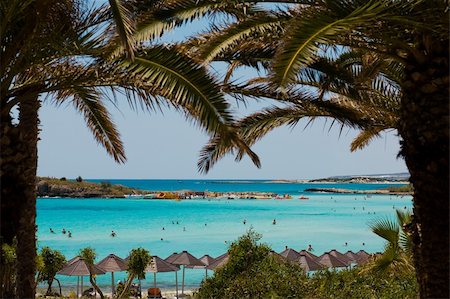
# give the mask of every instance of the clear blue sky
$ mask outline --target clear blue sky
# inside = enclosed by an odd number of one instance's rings
[[[198,173],[196,167],[199,151],[208,139],[204,133],[185,120],[184,116],[174,111],[165,110],[164,114],[158,113],[148,113],[131,111],[127,106],[120,107],[121,111],[113,110],[113,117],[122,135],[128,160],[122,165],[115,163],[95,141],[86,127],[83,118],[69,106],[56,107],[45,104],[41,110],[41,138],[39,148],[38,176],[48,176],[74,178],[79,175],[85,178],[136,178],[149,179],[172,178],[277,178],[291,179],[314,178],[350,174],[368,174],[406,172],[404,161],[396,158],[399,149],[398,138],[391,132],[374,141],[364,150],[350,153],[349,146],[357,131],[344,129],[340,137],[337,125],[329,131],[329,122],[315,121],[313,125],[304,129],[306,122],[301,122],[295,129],[283,128],[275,130],[254,146],[262,161],[262,169],[257,169],[247,157],[237,164],[232,157],[228,157],[219,162],[206,176]]]
[[[44,103],[40,111],[41,131],[38,147],[38,176],[45,176],[75,178],[79,175],[85,178],[103,178],[107,179],[120,178],[154,179],[175,178],[186,179],[190,178],[201,179],[221,178],[242,179],[252,178],[257,179],[294,179],[327,177],[336,175],[394,173],[407,171],[404,161],[396,158],[399,150],[399,139],[392,131],[373,141],[365,150],[352,153],[348,148],[357,131],[345,129],[340,136],[337,125],[329,131],[329,122],[315,121],[313,125],[305,129],[306,120],[293,129],[281,128],[273,131],[253,147],[262,162],[262,169],[256,168],[247,157],[237,164],[231,156],[221,160],[206,176],[197,172],[198,153],[209,138],[204,133],[185,120],[184,116],[174,111],[165,110],[163,114],[131,111],[126,105],[120,105],[120,112],[112,107],[113,118],[121,133],[128,159],[125,164],[118,164],[97,144],[84,124],[84,119],[70,106],[55,107]],[[184,36],[192,34],[192,27],[196,31],[204,28],[206,22],[199,22],[177,32],[170,33],[164,41],[179,40]],[[250,105],[253,111],[262,105]],[[235,112],[242,114],[246,113],[241,108]]]

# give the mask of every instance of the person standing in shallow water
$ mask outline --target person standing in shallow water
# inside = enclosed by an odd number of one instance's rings
[[[276,225],[276,220],[274,219],[272,223],[274,225]]]

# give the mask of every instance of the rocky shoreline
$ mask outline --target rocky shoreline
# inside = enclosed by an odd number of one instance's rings
[[[367,190],[353,190],[349,189],[331,188],[309,188],[304,190],[306,191],[304,192],[326,193],[341,194],[369,194],[390,195],[412,195],[413,193],[408,191],[404,192],[398,191],[392,191],[387,189]]]

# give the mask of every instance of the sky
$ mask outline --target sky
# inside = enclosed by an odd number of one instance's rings
[[[305,127],[307,121],[302,121],[293,129],[284,127],[274,130],[252,147],[261,159],[262,165],[260,169],[256,168],[247,157],[238,163],[234,161],[234,156],[228,156],[218,162],[207,175],[197,172],[197,162],[200,150],[208,140],[208,135],[187,121],[184,116],[174,111],[164,109],[163,113],[150,113],[132,110],[125,104],[126,100],[122,99],[118,109],[111,107],[110,111],[124,142],[127,159],[125,164],[117,164],[95,140],[85,125],[83,117],[75,112],[73,107],[66,105],[56,107],[44,102],[40,112],[40,140],[38,144],[38,176],[42,176],[74,178],[78,176],[88,179],[268,179],[303,179],[320,178],[339,175],[357,175],[408,172],[404,161],[397,157],[399,150],[399,140],[395,131],[383,134],[382,138],[374,140],[365,149],[350,153],[350,142],[357,134],[356,130],[345,129],[339,135],[339,126],[329,128],[330,121],[316,120],[312,126]],[[165,42],[176,41],[205,28],[205,20],[164,36]],[[243,115],[261,108],[267,104],[255,104],[251,102],[247,111],[242,106],[233,108],[236,114]]]
[[[344,128],[340,136],[338,125],[329,129],[330,121],[317,120],[305,129],[306,122],[301,122],[293,129],[284,127],[274,130],[252,147],[262,160],[262,167],[257,169],[247,157],[240,162],[235,162],[233,156],[228,156],[217,163],[207,175],[197,172],[197,163],[199,152],[208,139],[206,134],[175,111],[164,109],[163,113],[149,113],[131,110],[125,105],[120,105],[120,111],[114,108],[110,110],[124,142],[127,159],[125,164],[117,164],[95,140],[85,125],[83,117],[70,106],[57,107],[44,103],[40,113],[40,140],[38,144],[38,176],[45,176],[74,178],[78,176],[85,178],[114,179],[126,178],[135,179],[287,179],[302,179],[319,178],[340,175],[356,175],[407,172],[403,159],[397,157],[399,149],[399,140],[393,131],[372,142],[365,149],[351,153],[349,148],[351,141],[356,135],[357,131]]]

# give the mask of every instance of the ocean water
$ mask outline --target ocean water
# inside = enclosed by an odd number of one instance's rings
[[[265,181],[232,181],[158,180],[108,180],[112,182],[147,190],[178,190],[182,189],[232,192],[245,191],[261,191],[293,195],[293,200],[251,200],[199,199],[178,201],[131,199],[49,199],[39,198],[37,203],[38,247],[49,246],[60,251],[69,259],[77,255],[80,249],[89,246],[95,249],[100,260],[112,252],[124,259],[133,248],[144,247],[153,255],[165,258],[172,253],[186,250],[198,257],[207,254],[216,257],[226,252],[228,245],[251,227],[263,236],[261,241],[269,244],[275,251],[280,252],[287,246],[297,250],[306,249],[310,243],[318,255],[333,248],[342,251],[363,249],[369,252],[383,251],[384,241],[371,232],[368,224],[373,220],[385,217],[395,218],[395,208],[411,208],[411,196],[322,194],[307,194],[304,189],[314,187],[327,187],[353,189],[377,189],[387,186],[379,184],[303,184],[269,183]],[[205,274],[204,270],[186,269],[186,288],[197,288]],[[174,273],[157,273],[158,286],[163,289],[174,288]],[[110,291],[111,274],[97,276],[97,281],[105,291]],[[77,277],[58,276],[65,288],[75,288]],[[144,288],[153,284],[153,276],[151,272],[142,283]],[[72,239],[61,233],[63,228],[72,232]],[[126,273],[115,273],[115,279],[125,279]],[[298,200],[299,195],[307,195],[310,200]],[[113,230],[118,234],[114,239],[110,235]],[[50,227],[57,233],[51,234]],[[276,225],[271,224],[276,218]]]

